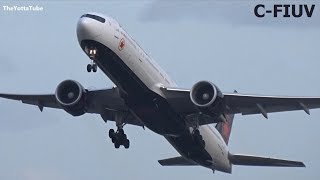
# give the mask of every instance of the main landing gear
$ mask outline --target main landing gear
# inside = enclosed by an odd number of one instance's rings
[[[193,115],[187,116],[187,120],[189,127],[191,127],[190,133],[194,141],[198,144],[203,148],[205,147],[205,142],[201,134],[200,135],[199,127],[199,123],[200,119],[199,121],[200,116],[199,114],[195,114]]]
[[[190,132],[191,138],[193,138],[194,142],[201,146],[203,148],[205,147],[206,143],[203,139],[202,135],[200,134],[199,127],[200,115],[198,114],[195,114],[187,116],[187,122],[189,127],[191,128],[189,132]]]
[[[126,134],[124,132],[123,128],[118,128],[118,129],[115,133],[114,129],[110,129],[109,132],[109,136],[114,144],[115,148],[119,148],[121,146],[119,145],[123,145],[126,149],[128,149],[130,145],[130,141],[127,138]]]
[[[196,128],[193,132],[193,137],[198,144],[202,147],[205,147],[205,141],[203,139],[202,135],[201,135],[199,130],[197,129]]]
[[[124,132],[123,128],[126,123],[125,122],[126,117],[127,119],[128,113],[124,112],[114,112],[113,117],[114,121],[115,120],[117,128],[117,131],[113,130],[115,129],[110,129],[109,132],[109,136],[114,144],[114,147],[118,149],[122,144],[126,149],[128,149],[130,145],[130,141],[128,140],[127,136]]]

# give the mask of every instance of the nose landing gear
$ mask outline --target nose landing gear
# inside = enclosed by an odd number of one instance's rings
[[[97,53],[97,49],[93,47],[87,48],[89,47],[85,47],[85,51],[88,55],[91,60],[91,63],[87,65],[87,72],[97,72],[97,66],[95,62],[93,61],[96,59]]]
[[[87,72],[92,72],[90,71],[94,72],[97,72],[97,64],[92,60],[91,64],[88,64],[87,67]]]

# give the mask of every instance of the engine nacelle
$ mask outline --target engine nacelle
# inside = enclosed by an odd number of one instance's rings
[[[85,94],[86,92],[82,85],[76,81],[72,80],[65,80],[58,85],[56,89],[55,95],[56,99],[60,105],[64,108],[65,111],[74,116],[78,116],[82,115],[86,112],[85,103]]]
[[[222,93],[217,86],[210,82],[206,81],[200,81],[193,86],[190,92],[190,97],[192,102],[199,108],[202,113],[212,116],[213,115],[219,115],[224,112],[225,108],[225,104],[223,99],[223,95]]]

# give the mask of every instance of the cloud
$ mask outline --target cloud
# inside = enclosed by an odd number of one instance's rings
[[[204,1],[189,0],[185,1],[181,0],[174,0],[170,1],[166,0],[163,1],[157,0],[148,5],[140,14],[140,20],[145,22],[164,21],[174,22],[178,21],[193,20],[205,22],[222,23],[226,23],[237,26],[261,26],[284,27],[297,27],[301,28],[320,27],[320,13],[318,9],[320,5],[317,1],[254,1],[240,0],[236,1],[232,0],[227,0],[223,1],[219,0],[202,0]],[[282,18],[284,17],[275,18],[272,16],[267,16],[263,18],[259,18],[254,15],[254,7],[259,4],[264,4],[267,9],[271,9],[274,4],[307,4],[310,6],[315,3],[316,5],[312,18],[304,16],[300,18]]]

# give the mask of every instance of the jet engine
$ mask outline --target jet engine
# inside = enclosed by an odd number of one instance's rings
[[[85,103],[85,94],[86,92],[82,85],[76,81],[72,80],[65,80],[58,85],[55,92],[55,96],[58,103],[63,107],[65,111],[74,116],[78,116],[82,115],[86,112]]]
[[[200,81],[193,86],[190,92],[190,97],[192,102],[199,108],[201,112],[210,116],[216,115],[220,115],[224,112],[225,108],[225,104],[223,99],[223,95],[222,93],[217,86],[210,82],[206,81]]]

